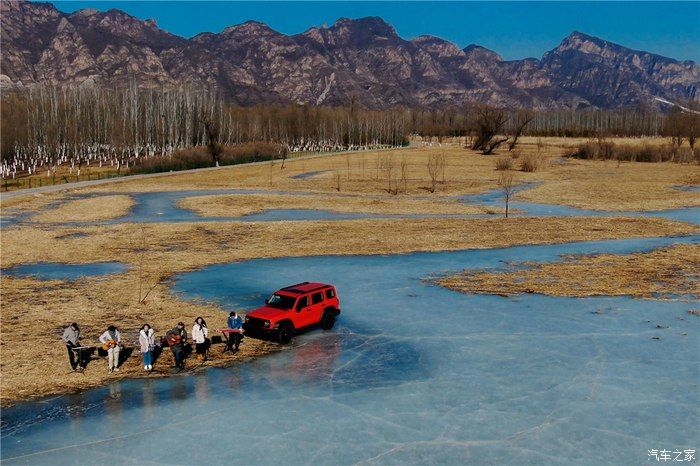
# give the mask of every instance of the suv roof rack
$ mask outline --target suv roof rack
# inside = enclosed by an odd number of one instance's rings
[[[304,291],[296,289],[297,286],[305,285],[309,283],[310,282],[306,281],[297,284],[288,286],[281,289],[281,290],[286,291],[291,293],[300,294],[304,292]]]
[[[281,289],[286,290],[297,287],[297,286],[304,285],[309,283],[311,282],[306,281],[304,282],[303,282],[288,286],[284,288]]]
[[[310,282],[307,281],[279,289],[282,291],[295,294],[301,294],[320,290],[329,287],[330,285],[322,283]]]

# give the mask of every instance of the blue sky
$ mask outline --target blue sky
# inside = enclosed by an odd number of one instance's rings
[[[312,26],[330,25],[340,17],[380,16],[393,25],[401,37],[409,39],[425,33],[448,39],[461,47],[474,43],[490,48],[508,59],[539,57],[546,51],[553,48],[574,29],[637,49],[644,50],[679,59],[700,60],[700,1],[686,2],[316,2],[131,1],[86,0],[82,1],[58,1],[53,3],[62,11],[70,12],[83,8],[96,8],[102,10],[117,8],[142,19],[153,18],[161,28],[178,35],[189,37],[205,31],[218,32],[228,26],[253,19],[266,23],[276,30],[288,34],[302,32]]]

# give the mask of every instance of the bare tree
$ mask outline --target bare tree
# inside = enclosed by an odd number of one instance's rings
[[[342,179],[340,170],[339,172],[338,170],[334,171],[334,175],[335,187],[338,192],[342,191],[341,190],[341,179]]]
[[[279,155],[282,161],[280,169],[284,169],[285,167],[285,162],[287,158],[288,154],[288,150],[286,146],[282,146],[279,152]]]
[[[440,160],[440,154],[434,153],[430,155],[427,164],[427,168],[429,176],[431,181],[430,192],[434,194],[436,187],[436,183],[437,181],[441,163]]]
[[[472,147],[473,150],[480,150],[485,155],[491,154],[500,145],[508,141],[509,137],[500,136],[508,119],[504,111],[499,109],[495,109],[485,106],[478,108],[475,125],[476,127],[476,133]]]
[[[681,146],[685,138],[685,116],[681,110],[675,107],[667,117],[664,127],[664,133],[671,138],[672,144],[677,147]]]
[[[395,167],[395,162],[394,158],[391,153],[387,153],[389,154],[384,154],[381,158],[382,160],[381,165],[388,183],[388,188],[387,192],[392,193],[392,185],[393,175]]]
[[[219,137],[219,129],[218,124],[214,122],[206,117],[204,117],[204,122],[205,128],[207,135],[207,149],[212,158],[212,161],[217,168],[219,166],[219,162],[221,151],[221,147],[218,141]]]
[[[515,124],[513,130],[513,136],[512,140],[508,143],[508,151],[510,152],[515,148],[519,138],[529,124],[534,118],[534,116],[532,112],[525,110],[521,110],[516,113],[516,119]]]
[[[506,172],[502,172],[499,177],[498,184],[502,191],[505,204],[505,218],[508,218],[509,210],[509,202],[514,192],[515,186],[513,174]]]
[[[401,191],[406,194],[407,191],[407,178],[408,164],[405,156],[403,156],[400,163],[400,175]],[[397,193],[398,191],[398,185],[397,187]]]

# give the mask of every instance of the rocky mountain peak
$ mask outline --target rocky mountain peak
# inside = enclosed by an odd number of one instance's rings
[[[465,55],[463,51],[453,43],[432,35],[421,35],[411,40],[412,43],[431,54],[441,58],[450,57],[461,56]]]
[[[503,58],[497,53],[491,50],[481,46],[475,44],[471,44],[466,47],[462,50],[469,59],[474,59],[483,61],[502,62]]]
[[[625,48],[590,35],[576,31],[575,31],[562,40],[558,47],[553,50],[553,52],[560,53],[572,50],[583,53],[594,54],[601,54],[605,49],[610,47],[628,50],[630,50]]]
[[[402,41],[392,26],[379,17],[365,17],[360,19],[341,18],[336,21],[327,31],[348,45],[355,46],[366,46],[378,40],[388,39],[393,42]]]
[[[221,33],[222,36],[257,36],[255,35],[261,36],[278,35],[279,33],[275,31],[266,24],[258,21],[251,20],[240,24],[227,27]]]
[[[37,83],[80,85],[86,82],[117,87],[135,81],[143,87],[193,85],[218,89],[227,98],[242,105],[271,103],[344,104],[354,97],[360,105],[376,108],[404,105],[436,108],[474,102],[538,108],[618,107],[643,103],[653,105],[657,98],[675,102],[700,99],[700,66],[631,49],[576,31],[540,59],[504,60],[498,53],[475,44],[460,49],[453,43],[435,36],[420,36],[408,41],[400,37],[391,25],[379,17],[340,18],[330,27],[313,27],[301,34],[285,35],[260,22],[252,21],[226,28],[219,33],[204,32],[189,40],[159,29],[154,20],[142,20],[118,10],[83,9],[72,14],[62,13],[49,3],[0,1],[2,29],[2,87],[15,87]]]

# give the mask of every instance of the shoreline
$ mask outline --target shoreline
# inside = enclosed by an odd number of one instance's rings
[[[172,291],[175,275],[216,264],[262,259],[298,257],[388,255],[559,244],[620,239],[631,241],[655,237],[686,237],[700,234],[700,227],[692,223],[641,214],[637,216],[611,215],[529,216],[474,218],[368,218],[333,220],[310,220],[258,221],[109,223],[89,225],[18,224],[2,230],[2,267],[43,262],[63,263],[120,262],[128,268],[112,275],[84,277],[74,281],[2,276],[2,351],[3,361],[0,406],[52,395],[101,386],[119,380],[144,377],[138,352],[126,360],[125,370],[108,376],[106,363],[96,359],[82,375],[67,373],[66,351],[59,339],[64,327],[76,320],[90,342],[111,323],[121,328],[124,340],[131,346],[141,325],[148,321],[160,336],[180,320],[189,325],[199,314],[209,322],[210,330],[225,326],[224,307],[212,302],[185,300]],[[445,146],[392,149],[381,151],[352,152],[352,156],[333,153],[287,159],[284,171],[268,161],[199,170],[148,175],[148,182],[129,176],[117,180],[112,195],[128,194],[125,190],[143,192],[252,187],[264,191],[294,191],[316,195],[297,199],[290,193],[283,203],[273,203],[283,196],[261,193],[256,198],[261,208],[317,199],[318,206],[365,210],[403,211],[450,208],[454,193],[483,192],[498,185],[494,159],[462,148]],[[586,175],[579,197],[589,196],[598,181],[610,189],[595,201],[618,207],[615,186],[623,180],[622,201],[645,207],[670,204],[661,187],[682,182],[690,168],[664,164],[623,164],[622,169],[604,162],[573,161],[562,165],[551,165],[536,173],[514,172],[518,182],[544,181],[557,187],[548,197]],[[23,211],[45,212],[67,195],[22,193],[1,197],[3,208],[8,202]],[[236,357],[213,348],[216,357],[204,367],[221,367],[277,350],[248,337]],[[445,154],[448,164],[447,181],[437,183],[434,194],[424,190],[430,184],[425,163],[432,153]],[[382,167],[391,157],[396,164],[405,162],[406,178],[393,178],[392,187],[403,186],[401,195],[387,195],[388,180]],[[169,350],[154,366],[165,369],[153,377],[170,377],[164,364],[171,359]],[[674,191],[674,203],[699,196],[697,192]],[[324,192],[335,193],[336,174],[342,178],[342,192],[330,199]],[[27,344],[27,336],[50,343],[42,346]],[[310,178],[295,178],[299,173],[326,171]],[[88,197],[97,193],[98,187],[81,189]],[[549,157],[556,156],[557,148],[549,145]],[[79,217],[93,212],[74,208]],[[532,152],[536,147],[524,143],[523,150]],[[72,190],[80,187],[63,185],[59,188]],[[649,175],[658,171],[659,175],[649,182]],[[102,206],[87,201],[79,205]],[[142,290],[149,292],[144,303]],[[194,207],[210,208],[203,203]]]
[[[198,372],[212,367],[227,368],[295,347],[291,345],[285,346],[272,342],[246,337],[238,353],[227,353],[222,357],[223,343],[212,344],[211,351],[217,355],[207,360],[205,365],[177,373],[172,373],[170,361],[172,357],[168,348],[163,348],[163,352],[158,359],[154,373],[144,373],[140,364],[140,357],[137,346],[127,345],[134,350],[122,363],[119,374],[109,374],[106,378],[100,375],[106,373],[105,358],[97,356],[89,364],[92,373],[63,371],[72,376],[81,377],[88,375],[98,376],[90,380],[85,380],[77,385],[58,390],[42,391],[14,396],[0,396],[0,407],[6,408],[25,402],[36,402],[46,397],[70,395],[106,386],[112,383],[128,380],[153,378],[158,379],[193,375]],[[516,243],[505,246],[490,246],[449,249],[418,250],[389,253],[322,254],[322,257],[333,256],[378,256],[454,252],[493,249],[504,249],[528,246],[545,246],[565,244],[584,243],[594,241],[620,241],[636,239],[627,237],[616,238],[564,241],[556,241],[537,243]],[[196,299],[182,300],[173,290],[173,281],[176,275],[193,272],[214,265],[228,263],[215,261],[171,273],[160,281],[164,284],[160,292],[187,305],[190,311],[194,310],[198,313],[203,313],[202,308],[214,308],[214,318],[218,317],[223,322],[227,311],[215,303]],[[316,256],[306,255],[248,258],[232,261],[237,262],[264,259],[311,258]],[[661,239],[686,238],[699,235],[697,230],[691,233],[641,238],[650,239],[657,238]],[[56,346],[60,347],[61,358],[65,359],[63,344],[56,340]],[[218,325],[212,325],[212,332],[209,336],[218,335]],[[166,328],[158,330],[157,334],[165,333]],[[66,361],[61,360],[60,364],[67,365]],[[207,314],[207,319],[211,319],[211,314]],[[187,360],[194,358],[192,353]],[[192,359],[190,363],[198,364]],[[625,257],[633,253],[621,255]],[[179,320],[173,317],[173,321]]]

